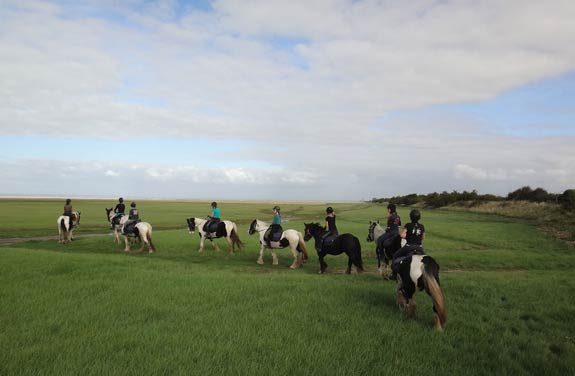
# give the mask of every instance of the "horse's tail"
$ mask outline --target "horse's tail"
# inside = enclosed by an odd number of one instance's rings
[[[445,298],[442,290],[439,284],[439,266],[432,257],[427,256],[422,259],[424,266],[422,275],[426,292],[430,295],[433,301],[434,309],[436,316],[436,329],[441,330],[445,328],[447,323],[447,315],[445,303]]]
[[[297,250],[303,254],[302,258],[304,261],[308,259],[308,255],[306,246],[304,238],[301,232],[298,232],[298,241]]]
[[[149,248],[154,252],[156,251],[156,249],[152,241],[152,227],[150,226],[149,225],[148,230],[146,233],[146,240],[147,240],[149,244]]]
[[[235,223],[233,223],[233,227],[231,231],[230,236],[233,245],[237,245],[238,249],[241,249],[244,245],[244,244],[240,239],[238,235],[238,232],[237,227]]]
[[[361,245],[359,240],[357,237],[353,236],[353,239],[354,247],[357,251],[356,262],[357,262],[356,266],[360,269],[363,270],[363,264],[361,252]]]
[[[68,230],[68,229],[65,222],[65,218],[62,218],[60,221],[60,227],[62,231],[67,232]]]

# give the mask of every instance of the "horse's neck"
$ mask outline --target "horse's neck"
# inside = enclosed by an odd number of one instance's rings
[[[267,227],[271,226],[266,222],[258,220],[257,219],[257,224],[259,229],[269,228]]]
[[[385,233],[385,229],[378,224],[374,229],[374,240],[375,240]]]
[[[203,225],[203,224],[207,222],[207,220],[206,219],[196,218],[194,218],[196,226],[198,226],[198,227]]]

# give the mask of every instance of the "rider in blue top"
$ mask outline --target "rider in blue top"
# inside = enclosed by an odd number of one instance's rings
[[[274,234],[277,232],[282,232],[281,221],[280,207],[278,206],[274,206],[273,210],[274,216],[273,215],[272,223],[264,235],[264,240],[269,241],[270,235]]]
[[[211,219],[220,221],[220,210],[217,206],[217,204],[216,202],[212,202],[211,204],[212,210]]]

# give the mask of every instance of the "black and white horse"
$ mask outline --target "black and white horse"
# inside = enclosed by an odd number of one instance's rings
[[[263,257],[263,253],[266,248],[271,250],[273,260],[272,265],[278,265],[279,261],[275,249],[280,249],[289,247],[295,260],[290,266],[291,269],[295,269],[301,266],[301,264],[306,262],[308,258],[305,242],[302,233],[292,229],[288,229],[283,231],[278,241],[271,241],[268,243],[264,238],[265,233],[271,225],[267,223],[254,218],[248,231],[250,235],[252,235],[257,232],[259,233],[260,249],[259,257],[257,261],[258,264],[264,264]]]
[[[386,277],[390,275],[390,268],[389,263],[393,258],[393,254],[405,244],[405,240],[398,235],[391,243],[389,247],[383,248],[384,247],[378,243],[378,239],[385,233],[385,229],[379,225],[379,221],[370,221],[368,231],[367,242],[376,242],[376,253],[378,264],[378,269],[383,276]]]
[[[124,214],[120,214],[114,213],[112,208],[105,208],[106,212],[108,221],[110,222],[113,227],[115,240],[116,243],[120,244],[120,237],[122,226],[128,221],[128,216]]]
[[[58,231],[59,235],[58,242],[63,244],[68,243],[72,240],[72,233],[75,227],[79,226],[81,213],[75,210],[72,214],[72,219],[68,216],[62,215],[58,217],[57,221]]]
[[[135,224],[134,227],[133,234],[126,235],[123,231],[125,225],[129,219],[128,215],[119,216],[119,221],[112,221],[116,215],[111,207],[110,209],[106,208],[108,220],[114,227],[115,242],[120,243],[120,234],[124,236],[125,246],[124,252],[130,252],[131,248],[130,244],[134,238],[141,241],[141,246],[137,252],[143,252],[144,246],[148,246],[148,252],[151,253],[157,251],[152,241],[152,227],[149,223],[140,221]]]
[[[348,257],[348,265],[345,273],[350,275],[352,263],[355,266],[358,272],[363,272],[363,268],[361,250],[361,246],[358,238],[349,233],[333,236],[325,237],[327,230],[322,226],[317,223],[305,223],[305,241],[309,240],[313,237],[315,241],[315,247],[318,254],[320,266],[320,274],[324,273],[327,267],[327,263],[323,260],[327,254],[338,255],[342,253],[346,253]]]
[[[221,221],[218,224],[215,232],[211,233],[206,232],[204,226],[208,220],[207,219],[195,218],[191,217],[186,219],[190,233],[194,233],[197,228],[200,238],[200,247],[197,252],[202,252],[204,247],[204,240],[206,239],[210,240],[215,250],[219,251],[219,248],[217,244],[213,242],[212,238],[220,238],[224,236],[229,246],[229,253],[231,254],[235,252],[236,245],[239,251],[243,246],[243,242],[239,238],[237,227],[235,223],[227,220]]]
[[[413,255],[401,260],[398,266],[397,281],[397,302],[400,309],[410,318],[414,318],[416,311],[416,304],[414,295],[417,289],[426,291],[433,301],[434,321],[435,330],[442,331],[447,326],[447,315],[444,295],[439,283],[439,266],[433,258],[427,255]]]

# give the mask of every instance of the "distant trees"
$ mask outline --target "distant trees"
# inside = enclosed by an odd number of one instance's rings
[[[564,209],[569,210],[575,210],[575,189],[568,189],[562,194],[549,193],[544,189],[539,187],[534,189],[528,186],[524,186],[510,193],[505,197],[489,194],[481,195],[476,190],[459,192],[455,191],[450,192],[444,191],[440,193],[436,192],[423,195],[413,193],[403,196],[395,196],[387,198],[373,198],[371,202],[378,203],[389,202],[398,205],[412,206],[417,204],[432,208],[436,208],[458,203],[469,203],[473,204],[488,201],[500,201],[504,200],[513,201],[527,201],[540,203],[545,202],[556,202],[561,204]]]
[[[558,197],[558,201],[565,210],[569,210],[571,211],[575,210],[575,189],[569,189],[565,191],[564,190],[563,194]]]

